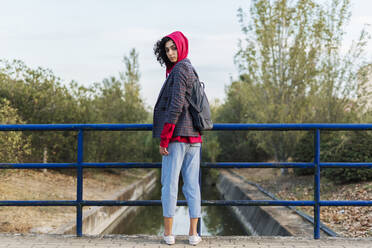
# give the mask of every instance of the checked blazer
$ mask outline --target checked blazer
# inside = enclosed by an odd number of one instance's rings
[[[186,94],[191,95],[192,88],[195,80],[197,79],[191,63],[189,59],[185,58],[177,63],[174,67],[163,85],[154,108],[153,121],[153,137],[160,138],[163,127],[165,123],[171,123],[176,125],[173,133],[173,137],[180,136],[199,136],[199,131],[194,128],[191,115],[189,111],[189,103],[185,97]]]

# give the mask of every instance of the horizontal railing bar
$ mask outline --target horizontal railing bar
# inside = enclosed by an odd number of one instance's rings
[[[372,201],[362,201],[358,200],[360,201],[321,201],[319,202],[321,206],[372,206]]]
[[[372,124],[342,124],[320,123],[305,123],[301,124],[291,123],[286,124],[276,123],[245,124],[239,123],[229,123],[225,124],[214,124],[213,130],[284,130],[312,130],[316,129],[329,130],[372,130]],[[0,127],[0,131],[5,131],[40,130],[68,130],[72,131],[83,130],[103,130],[110,131],[108,130],[117,131],[151,131],[153,126],[152,124],[5,124],[7,125],[2,124]]]
[[[82,163],[82,166],[85,168],[161,168],[162,164],[161,162],[126,162],[128,163],[120,162],[106,162],[102,163],[86,162],[87,163]]]
[[[110,131],[152,131],[152,124],[8,124],[6,125],[0,125],[0,131],[20,131],[25,130],[23,131],[31,130],[35,131],[50,130],[68,130],[72,131],[85,130]]]
[[[351,130],[349,129],[358,130],[372,130],[372,124],[342,124],[320,123],[310,123],[296,124],[292,123],[288,124],[273,123],[251,124],[229,123],[227,124],[214,124],[213,130],[312,130],[316,129],[331,130]]]
[[[54,200],[49,201],[0,201],[0,206],[74,206],[78,205],[76,201],[72,201],[56,200]]]
[[[316,203],[313,201],[297,201],[275,200],[202,200],[201,203],[202,206],[312,206]],[[142,200],[122,201],[110,200],[94,201],[86,200],[81,202],[81,206],[161,206],[161,200]],[[51,200],[47,201],[0,201],[0,206],[74,206],[78,205],[77,201]],[[372,206],[372,201],[320,201],[320,206]],[[177,200],[177,206],[187,206],[187,201],[183,200]]]
[[[202,200],[202,205],[205,206],[312,206],[314,205],[314,201],[296,201],[274,200]]]
[[[266,163],[268,162],[215,162],[217,163],[206,162],[201,165],[201,167],[206,168],[313,168],[316,166],[312,163],[289,162]]]
[[[202,168],[269,168],[314,168],[314,163],[294,162],[280,162],[276,163],[258,162],[218,162],[214,163],[206,162],[201,164]],[[154,168],[161,168],[162,162],[104,162],[102,163],[90,162],[80,164],[85,168]],[[0,163],[0,169],[32,169],[55,168],[62,168],[69,169],[76,168],[77,163]],[[372,163],[355,163],[347,162],[339,163],[333,162],[331,163],[320,163],[320,166],[324,168],[372,168]]]
[[[130,162],[126,163],[122,162],[109,162],[105,163],[80,163],[85,168],[161,168],[161,162],[154,163],[136,162]],[[77,167],[77,163],[18,163],[20,164],[14,163],[0,163],[0,169],[29,169],[56,168],[60,168],[69,169]]]
[[[315,201],[288,201],[276,200],[272,201],[264,200],[232,200],[228,201],[224,200],[202,200],[201,203],[202,206],[313,206]],[[81,206],[161,206],[161,200],[143,200],[121,201],[112,200],[92,201],[86,200],[81,202]],[[57,201],[0,201],[0,206],[74,206],[78,205],[78,201],[61,201],[55,200]],[[187,201],[183,200],[177,200],[177,206],[187,206]]]
[[[109,200],[99,201],[95,201],[85,200],[81,203],[85,206],[160,206],[162,205],[161,200],[139,200],[123,201]],[[184,200],[178,200],[177,202],[177,206],[187,206],[187,202]]]
[[[370,163],[358,162],[359,163],[353,162],[324,162],[319,165],[323,168],[372,168],[372,163],[368,162]]]
[[[0,169],[35,169],[52,168],[56,168],[75,169],[77,165],[76,163],[0,163]]]
[[[284,201],[252,200],[201,200],[201,205],[204,206],[287,206],[291,205],[292,206],[313,206],[315,201]],[[111,201],[83,201],[82,205],[91,206],[142,206],[161,205],[161,200],[144,200],[122,201]],[[187,202],[184,200],[177,200],[177,206],[187,206]]]

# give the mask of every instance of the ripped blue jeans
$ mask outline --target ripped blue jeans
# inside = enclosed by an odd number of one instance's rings
[[[179,176],[181,171],[184,184],[183,184],[182,190],[187,201],[189,209],[189,214],[190,218],[197,218],[201,217],[201,199],[199,181],[200,157],[200,151],[201,143],[193,143],[193,144],[178,142],[170,142],[168,148],[169,155],[165,156],[162,156],[161,183],[162,184],[161,197],[164,217],[172,217],[175,215],[175,211],[177,200]]]

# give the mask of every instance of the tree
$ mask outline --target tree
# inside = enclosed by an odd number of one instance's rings
[[[242,86],[249,91],[254,114],[250,114],[252,121],[264,123],[294,123],[317,122],[345,122],[356,121],[355,106],[354,102],[358,93],[357,73],[360,67],[368,63],[363,56],[369,34],[364,30],[346,54],[342,53],[343,30],[350,18],[350,0],[331,0],[329,5],[323,5],[311,0],[299,0],[295,1],[281,0],[253,0],[249,13],[249,19],[241,7],[238,11],[238,15],[246,41],[240,41],[239,50],[235,57],[235,62],[240,70]],[[295,146],[303,134],[296,132],[263,132],[258,134],[259,145],[269,154],[273,154],[275,161],[286,161],[291,157]]]
[[[10,62],[1,60],[0,69],[0,96],[9,100],[11,107],[17,109],[20,116],[26,123],[40,124],[65,123],[137,123],[146,121],[148,113],[140,96],[139,77],[138,55],[133,48],[128,58],[124,57],[126,68],[120,79],[113,76],[105,79],[101,82],[87,88],[79,85],[74,81],[70,82],[69,87],[62,85],[62,80],[53,74],[51,70],[41,68],[33,69],[28,67],[24,62],[17,60]],[[91,159],[95,161],[110,160],[140,159],[143,150],[134,148],[136,142],[141,140],[143,134],[124,132],[85,132],[85,142],[87,149],[85,160]],[[77,143],[76,132],[66,131],[43,132],[25,132],[32,140],[32,154],[29,158],[29,162],[41,162],[45,149],[47,152],[48,162],[67,162],[76,161]]]
[[[221,147],[219,142],[218,141],[218,135],[214,132],[206,132],[205,134],[204,132],[203,143],[203,157],[202,155],[203,160],[210,162],[217,162],[217,158],[221,153]],[[212,121],[213,120],[215,121],[217,117],[220,104],[218,99],[216,99],[210,103]]]
[[[370,123],[371,122],[372,112],[372,63],[365,66],[361,67],[358,73],[358,79],[359,83],[358,88],[358,98],[357,100],[358,112],[360,116],[362,122]]]
[[[128,123],[132,123],[145,120],[148,114],[146,110],[144,101],[140,95],[140,86],[139,82],[140,76],[138,58],[138,54],[135,49],[132,49],[129,54],[129,56],[124,56],[123,61],[126,69],[124,73],[120,73],[120,77],[124,85],[124,94],[125,110],[127,113],[126,119]]]
[[[51,70],[39,67],[35,69],[28,67],[24,62],[17,60],[10,62],[0,59],[0,99],[7,99],[7,104],[14,114],[17,109],[18,116],[13,116],[29,124],[74,123],[138,123],[149,122],[149,116],[148,111],[140,95],[138,54],[133,48],[128,56],[124,56],[123,62],[125,67],[118,77],[111,76],[105,79],[100,83],[95,83],[89,87],[79,86],[77,82],[71,81],[68,86],[63,85],[61,79],[53,74]],[[149,132],[87,131],[84,134],[84,161],[91,161],[151,161],[153,156],[145,156],[152,152],[154,147],[148,146],[150,138]],[[37,132],[23,132],[24,136],[31,139],[31,153],[26,153],[28,162],[41,162],[45,150],[47,150],[48,162],[69,162],[76,161],[77,143],[77,131],[61,131],[45,132],[39,131]]]
[[[96,123],[142,123],[148,120],[148,112],[144,102],[140,94],[140,87],[139,83],[140,75],[139,71],[138,54],[135,49],[132,49],[128,56],[124,56],[123,62],[125,67],[124,71],[120,72],[118,78],[114,76],[106,78],[100,83],[94,84],[94,90],[95,94],[91,107],[94,108],[97,115]],[[146,134],[141,132],[132,132],[124,131],[122,132],[112,131],[95,133],[88,134],[90,159],[96,161],[108,160],[113,161],[142,161],[146,156],[146,149],[144,149],[146,140]]]
[[[254,94],[258,93],[250,89],[249,83],[244,82],[244,75],[240,75],[240,81],[232,82],[226,89],[226,102],[220,106],[216,118],[216,122],[239,123],[249,123],[256,122],[258,113]],[[268,156],[258,145],[257,132],[247,131],[230,131],[228,132],[218,132],[217,134],[219,143],[221,148],[221,152],[219,155],[219,161],[233,161],[252,162],[265,160]]]

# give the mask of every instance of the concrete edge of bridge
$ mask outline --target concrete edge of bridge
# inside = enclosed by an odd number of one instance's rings
[[[46,234],[24,233],[0,233],[0,241],[2,237],[3,238],[21,237],[30,238],[56,238],[87,239],[128,239],[132,240],[136,239],[153,240],[161,240],[163,236],[140,234],[132,235],[116,234],[94,235],[84,235],[80,237],[70,234]],[[202,236],[204,240],[248,240],[257,241],[261,240],[263,241],[267,240],[280,241],[317,241],[309,237],[282,236]],[[372,237],[353,238],[351,237],[321,237],[318,241],[337,241],[341,242],[346,241],[362,241],[366,242],[371,241],[372,243]],[[187,238],[187,235],[176,235],[177,237],[182,238]]]

